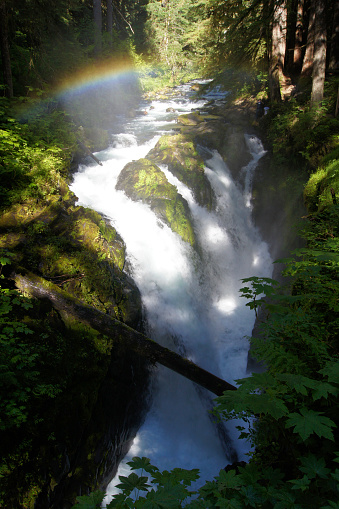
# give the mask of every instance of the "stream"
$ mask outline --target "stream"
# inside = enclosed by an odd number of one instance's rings
[[[126,243],[129,271],[141,293],[145,319],[146,334],[160,343],[185,355],[199,365],[231,383],[246,375],[249,342],[247,338],[252,332],[255,316],[239,293],[242,278],[253,276],[272,276],[272,264],[267,245],[262,240],[251,219],[251,184],[257,162],[265,152],[259,139],[252,135],[244,136],[253,160],[241,171],[241,184],[234,181],[230,172],[217,151],[205,151],[205,171],[216,196],[216,207],[211,213],[197,204],[191,191],[171,173],[165,165],[161,167],[168,180],[188,202],[194,221],[194,227],[199,247],[199,254],[156,217],[148,205],[130,200],[123,191],[117,191],[115,187],[120,172],[128,162],[144,157],[163,134],[173,133],[177,116],[195,109],[203,109],[208,100],[223,101],[226,96],[217,89],[197,101],[192,98],[191,84],[179,86],[177,96],[140,105],[139,115],[132,119],[123,119],[112,135],[112,144],[108,149],[95,155],[102,161],[102,166],[91,163],[79,167],[71,187],[78,198],[78,204],[93,208],[108,218]],[[118,476],[129,474],[128,461],[135,456],[147,456],[160,470],[178,467],[189,469],[200,468],[201,483],[213,478],[227,464],[245,459],[249,449],[248,444],[238,439],[237,422],[216,424],[210,414],[213,403],[213,395],[161,365],[156,371],[151,388],[151,406],[127,456],[120,464],[118,474],[107,488],[106,504],[117,491]]]

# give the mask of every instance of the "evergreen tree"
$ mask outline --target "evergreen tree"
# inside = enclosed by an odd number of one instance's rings
[[[311,103],[314,105],[318,104],[323,100],[325,78],[326,62],[326,44],[327,40],[326,25],[326,21],[325,0],[313,0],[315,13],[315,30],[314,51],[314,55],[312,79],[312,88]]]
[[[5,90],[5,95],[9,98],[13,98],[13,86],[10,53],[8,35],[8,22],[6,0],[0,0],[0,20],[1,18],[0,27],[0,45],[2,60],[2,65],[3,75]]]

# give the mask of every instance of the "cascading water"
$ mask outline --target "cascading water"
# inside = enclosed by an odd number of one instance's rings
[[[161,168],[169,181],[187,201],[191,210],[199,247],[199,255],[165,224],[161,223],[147,205],[131,201],[123,192],[115,189],[118,177],[125,164],[145,156],[163,132],[168,132],[177,115],[203,105],[204,101],[192,103],[188,97],[153,103],[147,115],[141,115],[124,125],[124,131],[113,136],[113,145],[96,156],[103,162],[102,166],[81,166],[75,176],[71,187],[81,204],[95,209],[109,218],[126,243],[130,270],[133,277],[140,290],[147,321],[147,335],[165,346],[183,353],[199,365],[231,383],[246,375],[248,344],[246,337],[251,334],[255,317],[239,294],[241,279],[252,275],[271,276],[271,260],[266,245],[251,222],[250,197],[252,175],[257,162],[264,152],[259,139],[247,135],[246,140],[253,159],[243,171],[244,186],[235,183],[218,152],[207,153],[205,171],[216,196],[217,204],[214,211],[209,212],[196,203],[190,190],[168,171],[166,167]],[[185,468],[199,468],[202,481],[210,479],[229,463],[246,457],[247,445],[236,439],[235,424],[217,425],[211,420],[212,395],[167,368],[159,367],[153,384],[152,405],[128,455],[120,465],[118,475],[125,475],[128,470],[126,462],[136,455],[149,457],[160,469]],[[108,500],[115,491],[117,481],[113,480],[108,489]],[[183,94],[187,93],[189,87],[182,87]]]

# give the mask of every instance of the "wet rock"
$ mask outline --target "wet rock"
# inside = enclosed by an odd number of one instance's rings
[[[165,175],[157,165],[147,159],[140,159],[127,164],[120,174],[117,184],[117,189],[124,190],[127,196],[136,201],[141,201],[149,204],[158,217],[174,231],[180,235],[184,241],[188,242],[193,246],[195,242],[195,238],[190,211],[186,201],[177,191],[176,187],[169,183]]]
[[[211,210],[213,202],[213,192],[209,181],[204,172],[204,162],[197,149],[191,137],[184,134],[177,134],[179,135],[165,136],[161,137],[154,148],[147,155],[148,159],[159,165],[163,164],[167,165],[169,170],[182,182],[193,191],[194,196],[199,205]]]

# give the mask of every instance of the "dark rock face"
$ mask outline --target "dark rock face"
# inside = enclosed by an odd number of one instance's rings
[[[147,407],[147,385],[150,372],[144,360],[135,355],[121,349],[112,348],[110,362],[106,373],[95,395],[95,400],[90,412],[90,416],[85,426],[79,422],[74,421],[71,430],[66,427],[64,441],[59,443],[55,456],[51,456],[48,467],[50,477],[56,484],[54,488],[50,481],[45,484],[34,506],[38,509],[52,508],[57,509],[69,509],[74,503],[74,499],[76,495],[89,493],[95,489],[105,490],[116,473],[119,463],[127,452],[143,420]]]

